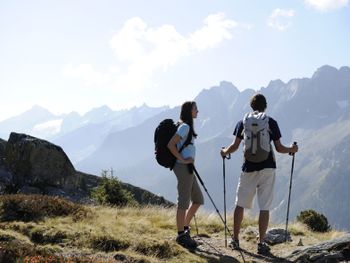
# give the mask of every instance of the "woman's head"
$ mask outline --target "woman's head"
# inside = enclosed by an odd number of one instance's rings
[[[251,98],[250,103],[251,108],[255,111],[264,112],[267,106],[266,98],[261,94],[256,94]]]
[[[195,137],[197,136],[194,131],[193,126],[193,118],[196,118],[198,113],[198,111],[196,103],[193,101],[186,101],[186,102],[182,104],[181,110],[180,117],[181,120],[189,125],[191,130],[192,130],[193,134]]]
[[[193,122],[193,118],[196,118],[198,113],[198,111],[196,103],[193,101],[186,101],[186,102],[182,104],[180,116],[180,119],[188,124],[192,123]]]

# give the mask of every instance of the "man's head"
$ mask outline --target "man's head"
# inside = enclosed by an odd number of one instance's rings
[[[267,106],[266,98],[261,94],[256,94],[251,98],[250,103],[251,108],[255,111],[264,112]]]

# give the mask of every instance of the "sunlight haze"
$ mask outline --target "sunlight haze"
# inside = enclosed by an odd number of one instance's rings
[[[14,0],[0,2],[0,78],[1,100],[0,121],[30,109],[34,105],[39,105],[56,114],[68,113],[74,111],[83,114],[95,107],[107,105],[114,110],[129,108],[145,103],[150,106],[175,106],[193,98],[202,90],[217,85],[224,80],[232,82],[239,90],[250,89],[256,90],[276,79],[286,82],[293,78],[310,77],[322,64],[336,67],[349,66],[350,56],[349,44],[350,36],[350,9],[348,0],[248,1],[239,0],[213,1],[164,1],[158,0],[142,1],[138,0],[124,1],[93,0],[67,1]]]

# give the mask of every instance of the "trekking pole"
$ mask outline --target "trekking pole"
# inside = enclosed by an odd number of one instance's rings
[[[192,167],[194,172],[201,184],[207,194],[213,205],[222,222],[224,223],[225,227],[231,236],[232,236],[232,235],[229,229],[227,228],[226,223],[223,218],[214,202],[205,186],[194,165],[192,163]]]
[[[291,153],[289,154],[293,156],[292,158],[291,175],[290,177],[289,192],[287,207],[286,223],[285,234],[285,242],[287,242],[288,226],[289,213],[290,203],[291,193],[292,183],[292,179],[294,167],[295,153]],[[297,145],[297,142],[294,142],[293,145]]]
[[[199,233],[197,224],[196,215],[194,215],[194,219],[196,230],[197,236],[199,236]]]
[[[227,225],[226,208],[226,189],[225,176],[226,178],[225,171],[225,159],[228,159],[228,161],[231,157],[230,153],[228,156],[224,156],[222,157],[223,161],[223,181],[224,197],[224,216],[225,232],[225,247],[227,247]],[[222,147],[223,149],[226,147]]]

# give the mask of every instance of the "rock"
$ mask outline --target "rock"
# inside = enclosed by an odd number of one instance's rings
[[[11,187],[13,177],[12,175],[5,166],[0,164],[0,194],[5,194],[6,192],[10,185]]]
[[[251,240],[257,240],[259,236],[258,228],[256,227],[251,226],[247,226],[243,233],[244,237],[244,239],[248,241]]]
[[[268,244],[273,245],[274,245],[285,242],[285,241],[287,237],[287,241],[292,241],[291,237],[289,233],[288,232],[286,237],[286,233],[285,229],[277,228],[273,228],[269,230],[268,230],[266,234],[265,240]]]
[[[0,161],[4,156],[5,150],[7,142],[4,140],[0,138]]]
[[[343,236],[343,237],[323,242],[306,248],[301,250],[300,249],[293,252],[285,258],[294,262],[315,262],[319,263],[324,262],[337,262],[350,259],[350,254],[349,256],[346,252],[350,245],[350,234]]]
[[[5,163],[7,167],[13,175],[13,182],[20,188],[25,185],[37,186],[48,185],[58,187],[68,187],[76,184],[74,179],[75,169],[62,148],[51,143],[25,134],[11,133],[5,149]]]
[[[0,182],[6,184],[10,184],[12,181],[13,177],[9,170],[4,166],[1,166],[0,164]]]
[[[302,239],[301,237],[297,245],[298,246],[304,246],[302,240]]]

